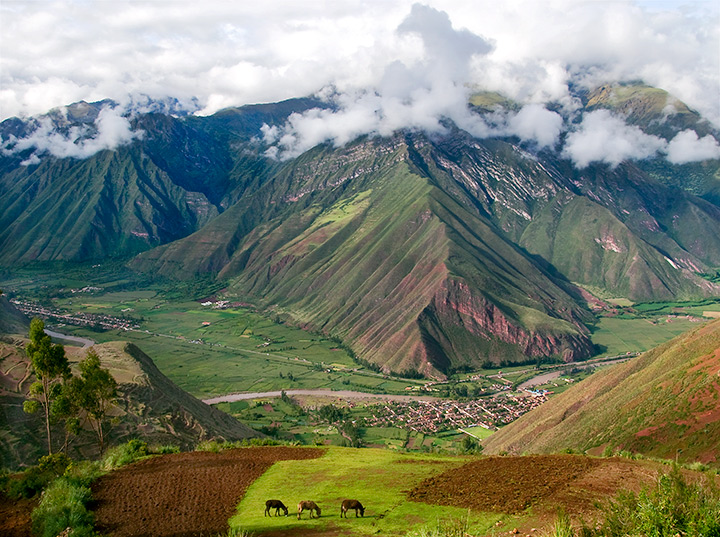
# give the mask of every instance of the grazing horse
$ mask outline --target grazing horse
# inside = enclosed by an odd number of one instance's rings
[[[358,517],[358,510],[360,515],[364,517],[364,513],[365,509],[361,503],[357,500],[346,499],[342,501],[341,508],[341,519],[344,515],[347,519],[347,511],[351,509],[355,510],[356,517]]]
[[[270,510],[274,508],[275,510],[275,515],[279,516],[280,509],[282,509],[285,516],[288,516],[288,508],[284,505],[282,501],[278,500],[267,500],[265,504],[265,516],[272,516]]]
[[[298,509],[297,518],[300,519],[301,517],[301,513],[305,510],[310,510],[310,518],[313,518],[313,510],[318,518],[321,516],[321,510],[319,506],[313,501],[301,501],[298,505]]]

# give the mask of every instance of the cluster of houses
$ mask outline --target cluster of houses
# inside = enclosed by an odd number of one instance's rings
[[[547,400],[547,392],[528,392],[518,394],[506,393],[496,397],[464,401],[444,400],[422,400],[406,402],[387,402],[373,407],[371,417],[365,419],[364,426],[387,427],[399,427],[427,434],[431,434],[453,429],[478,426],[493,430],[500,426],[511,422],[530,410],[538,406]]]
[[[10,302],[14,304],[19,310],[29,317],[39,317],[52,320],[57,323],[62,323],[70,325],[94,327],[100,327],[104,329],[137,330],[139,327],[135,320],[104,314],[82,313],[84,312],[70,313],[64,312],[50,308],[35,303],[11,298]]]

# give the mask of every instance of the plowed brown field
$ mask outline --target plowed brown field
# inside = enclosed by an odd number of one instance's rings
[[[493,457],[483,458],[428,479],[412,490],[408,496],[410,500],[434,504],[469,508],[475,510],[515,514],[533,506],[534,519],[528,521],[527,526],[540,526],[554,519],[557,509],[561,508],[574,518],[591,521],[598,512],[596,502],[605,500],[622,490],[639,491],[643,486],[652,484],[661,470],[660,464],[644,461],[635,461],[619,458],[598,459],[575,455],[538,455],[518,457]]]
[[[197,452],[167,455],[144,460],[104,476],[93,485],[93,496],[96,501],[97,530],[102,534],[114,537],[188,537],[202,535],[208,537],[227,531],[227,523],[248,486],[276,461],[316,458],[324,454],[323,450],[311,448],[259,447],[228,450],[219,453]]]

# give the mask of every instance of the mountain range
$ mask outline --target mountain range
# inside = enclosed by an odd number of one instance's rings
[[[79,159],[5,151],[0,161],[0,265],[11,267],[39,262],[126,259],[132,269],[180,280],[209,275],[226,283],[226,294],[253,303],[290,323],[338,338],[360,358],[389,371],[441,376],[462,367],[551,359],[579,360],[594,353],[587,326],[593,319],[587,301],[620,296],[635,301],[696,299],[720,294],[720,286],[709,277],[720,265],[720,160],[674,165],[660,158],[611,165],[595,162],[581,169],[552,149],[540,149],[511,136],[479,139],[448,122],[444,135],[402,130],[389,137],[363,136],[341,147],[323,143],[292,159],[278,160],[268,157],[260,128],[283,125],[290,115],[329,105],[308,98],[225,110],[208,117],[144,113],[131,117],[132,129],[143,134],[126,144]],[[605,86],[576,94],[587,112],[609,109],[646,132],[667,139],[688,128],[700,135],[720,136],[696,113],[661,90],[637,85]],[[91,126],[106,103],[78,103],[41,119],[66,132],[76,125]],[[10,119],[0,125],[3,140],[26,137],[38,120]],[[513,105],[491,95],[476,95],[469,104],[478,114]]]

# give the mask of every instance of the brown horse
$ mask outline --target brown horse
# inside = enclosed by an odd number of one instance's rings
[[[285,516],[288,516],[288,508],[284,505],[282,501],[278,500],[267,500],[265,504],[265,516],[272,516],[270,510],[274,508],[275,510],[275,515],[279,517],[279,512],[282,508]]]
[[[319,506],[315,502],[311,501],[301,501],[298,505],[298,509],[297,518],[300,519],[301,517],[301,513],[305,510],[310,510],[310,518],[313,518],[313,512],[315,512],[318,519],[321,515],[321,510]]]
[[[343,516],[347,519],[347,511],[351,509],[355,510],[356,517],[358,517],[358,511],[363,518],[365,509],[361,503],[357,500],[346,499],[342,501],[341,508],[341,519]]]

